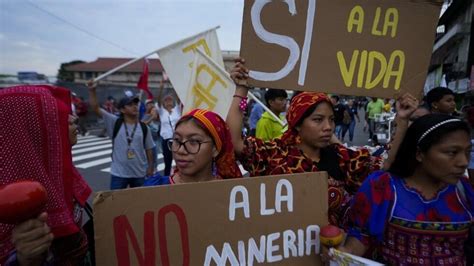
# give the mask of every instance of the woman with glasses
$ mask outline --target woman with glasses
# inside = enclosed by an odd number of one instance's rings
[[[163,177],[161,184],[175,184],[182,183],[201,182],[219,179],[240,178],[242,175],[236,163],[232,141],[228,126],[220,116],[210,111],[195,109],[182,117],[177,123],[173,135],[172,139],[168,140],[167,144],[173,155],[176,165],[174,173],[169,177]]]
[[[245,84],[248,77],[248,70],[244,65],[244,59],[238,59],[231,75],[237,85],[234,99],[231,105],[227,119],[232,135],[232,139],[237,156],[245,169],[250,172],[250,176],[259,176],[324,171],[328,172],[329,177],[328,181],[329,187],[328,196],[329,210],[328,214],[330,223],[336,225],[342,225],[346,217],[346,212],[353,195],[357,190],[364,179],[373,171],[382,168],[382,158],[370,155],[368,149],[362,148],[354,151],[332,141],[335,126],[333,105],[327,94],[312,92],[302,92],[293,98],[287,112],[288,129],[281,138],[276,138],[271,141],[263,141],[259,138],[249,137],[242,139],[240,132],[242,126],[243,114],[241,107],[246,100],[248,88],[238,84]],[[401,121],[407,123],[409,115],[417,106],[416,100],[407,95],[402,98],[398,115]]]

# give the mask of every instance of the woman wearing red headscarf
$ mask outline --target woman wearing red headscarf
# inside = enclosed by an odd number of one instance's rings
[[[292,99],[287,114],[288,129],[281,138],[265,142],[257,138],[249,137],[243,140],[240,133],[242,125],[243,115],[240,109],[242,101],[246,101],[248,88],[238,84],[245,84],[248,77],[248,69],[245,68],[243,59],[238,59],[231,75],[237,85],[235,95],[228,114],[227,121],[231,130],[234,146],[237,156],[244,168],[250,172],[251,176],[259,176],[321,171],[327,171],[329,176],[328,182],[329,186],[329,211],[328,215],[330,224],[339,225],[344,224],[346,220],[345,214],[353,195],[357,190],[364,179],[372,172],[382,167],[382,158],[371,156],[368,150],[364,148],[356,150],[349,149],[332,141],[335,126],[332,102],[325,93],[305,92],[299,94]],[[410,96],[405,96],[401,99],[402,111],[398,113],[399,118],[408,121],[409,114],[417,108],[416,100]],[[396,152],[395,146],[392,151]]]
[[[4,265],[6,259],[6,265],[82,265],[87,251],[87,239],[80,227],[82,220],[82,207],[92,191],[72,164],[71,146],[77,142],[77,127],[74,122],[77,118],[71,116],[71,99],[69,90],[51,86],[18,86],[0,90],[0,135],[2,139],[0,143],[0,186],[24,180],[30,180],[39,182],[45,187],[48,195],[46,206],[41,214],[37,217],[16,225],[0,224],[0,265]]]
[[[220,116],[213,112],[199,109],[195,109],[186,114],[177,122],[172,139],[168,140],[167,144],[173,155],[176,165],[173,175],[161,178],[158,184],[172,184],[198,182],[242,177],[240,170],[237,165],[230,132],[226,123]]]

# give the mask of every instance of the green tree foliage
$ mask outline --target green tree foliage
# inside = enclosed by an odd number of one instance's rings
[[[78,64],[85,63],[84,61],[79,60],[75,60],[70,62],[64,63],[62,63],[58,72],[57,79],[63,81],[70,81],[70,82],[74,81],[74,79],[73,72],[70,72],[66,70],[66,67]]]

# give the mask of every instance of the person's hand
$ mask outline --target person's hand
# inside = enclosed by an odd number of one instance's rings
[[[153,166],[149,167],[148,167],[146,172],[146,176],[149,177],[154,175],[155,174]]]
[[[36,218],[28,220],[20,224],[16,225],[12,232],[12,243],[14,244],[17,254],[17,259],[20,265],[36,265],[34,264],[42,265],[42,261],[45,259],[54,237],[50,229],[46,223],[47,219],[47,213],[43,212]]]
[[[237,58],[236,57],[234,66],[231,71],[230,75],[235,84],[238,85],[246,87],[248,86],[247,82],[249,70],[245,67],[245,59],[241,58]]]
[[[398,99],[396,103],[397,119],[401,120],[405,120],[408,121],[410,117],[413,113],[418,107],[419,103],[417,99],[410,94],[406,93]]]
[[[92,79],[88,81],[87,81],[86,85],[89,89],[90,90],[95,90],[97,85],[96,81],[95,83],[93,79]]]

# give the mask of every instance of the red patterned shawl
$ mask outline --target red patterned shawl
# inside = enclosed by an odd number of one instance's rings
[[[49,214],[47,223],[56,237],[66,236],[78,232],[80,228],[74,223],[73,210],[73,204],[74,198],[79,204],[84,205],[91,192],[90,188],[73,165],[72,160],[68,118],[71,111],[71,103],[70,92],[64,88],[49,86],[30,86],[19,86],[1,89],[0,93],[0,186],[22,180],[34,180],[43,184],[48,194],[48,199],[45,211]],[[0,262],[12,250],[11,235],[12,225],[0,224]]]

